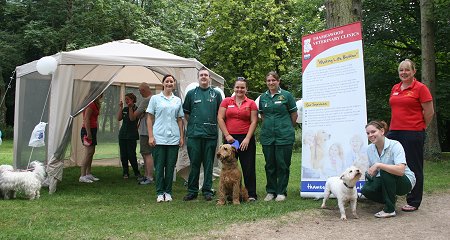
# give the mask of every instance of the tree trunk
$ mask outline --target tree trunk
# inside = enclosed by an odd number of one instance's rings
[[[435,40],[434,31],[433,0],[420,0],[421,20],[421,32],[422,64],[422,73],[421,78],[423,83],[427,85],[434,99],[433,104],[436,105],[435,90],[436,90],[435,67],[435,51],[434,46]],[[439,143],[437,120],[435,116],[426,130],[427,136],[425,143],[424,155],[426,160],[430,160],[439,159],[441,154],[441,149]]]
[[[361,21],[362,17],[362,0],[325,0],[326,14],[326,18],[327,28],[331,28],[341,26],[352,23],[357,21]]]

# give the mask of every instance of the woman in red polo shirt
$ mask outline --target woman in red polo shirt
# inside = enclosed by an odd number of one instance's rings
[[[434,110],[432,96],[428,88],[414,77],[416,71],[414,62],[408,59],[406,59],[399,64],[398,71],[401,82],[393,86],[390,96],[389,103],[391,107],[391,116],[390,129],[387,137],[400,142],[404,148],[408,167],[414,172],[417,180],[415,186],[407,196],[407,204],[401,208],[404,211],[414,211],[418,209],[422,201],[424,177],[423,170],[423,153],[425,137],[425,130],[433,118]]]
[[[247,89],[247,84],[245,78],[242,77],[238,77],[234,85],[234,96],[225,98],[221,103],[218,114],[218,123],[220,128],[224,135],[227,142],[232,144],[235,140],[238,140],[240,144],[240,148],[237,153],[237,158],[239,159],[243,173],[244,183],[248,191],[250,201],[254,201],[257,199],[256,188],[255,158],[256,152],[256,146],[254,132],[257,125],[257,107],[254,101],[246,97]]]
[[[83,162],[81,166],[81,172],[79,182],[86,183],[90,183],[100,180],[91,173],[91,167],[95,151],[95,147],[97,144],[97,137],[98,117],[100,112],[101,100],[104,94],[100,94],[92,103],[89,104],[83,112],[83,122],[81,130],[81,139],[82,143],[85,147],[85,157]]]

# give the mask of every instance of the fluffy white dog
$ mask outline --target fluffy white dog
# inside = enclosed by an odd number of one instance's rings
[[[14,170],[13,166],[9,165],[0,165],[0,182],[2,178],[2,174],[5,172],[10,171],[14,171]],[[4,194],[5,194],[1,188],[0,189],[0,198],[4,198]]]
[[[341,215],[340,220],[347,220],[345,209],[345,203],[350,202],[350,206],[354,217],[359,218],[356,212],[357,196],[357,191],[355,186],[361,175],[361,171],[356,167],[352,166],[344,171],[340,177],[332,177],[328,178],[326,182],[323,202],[320,208],[326,208],[326,202],[329,197],[331,192],[337,199],[340,212]]]
[[[31,171],[25,171],[21,172],[13,171],[12,167],[8,167],[0,168],[0,189],[4,199],[15,198],[17,192],[24,192],[27,197],[31,200],[38,199],[40,196],[40,191],[43,181],[45,177],[45,170],[43,164],[37,161],[33,161],[29,166],[34,169]]]

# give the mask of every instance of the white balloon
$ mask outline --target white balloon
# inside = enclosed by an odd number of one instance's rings
[[[184,92],[185,96],[190,90],[194,89],[199,86],[199,83],[197,82],[194,82],[190,83],[185,89],[185,94]]]
[[[47,75],[52,74],[56,71],[57,66],[57,62],[56,59],[50,56],[45,56],[47,57],[41,57],[43,58],[39,59],[36,65],[36,68],[39,73],[43,75]]]
[[[298,116],[296,122],[298,123],[302,123],[302,119],[303,105],[303,100],[301,99],[296,102]]]
[[[223,100],[224,98],[225,100],[225,95],[222,89],[218,87],[214,87],[214,90],[217,90],[221,95]]]

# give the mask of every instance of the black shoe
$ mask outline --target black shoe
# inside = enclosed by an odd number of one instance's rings
[[[205,196],[204,194],[204,199],[207,201],[212,201],[213,199],[213,198],[212,194],[206,194]]]
[[[197,198],[197,195],[192,193],[188,193],[183,199],[183,201],[189,201],[193,200]]]

